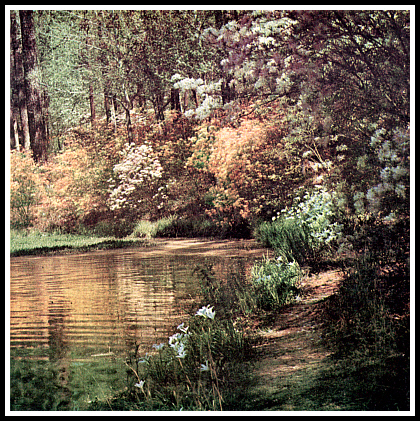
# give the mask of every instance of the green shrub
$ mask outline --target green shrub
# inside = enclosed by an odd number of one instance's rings
[[[160,232],[166,228],[166,227],[170,226],[174,218],[172,215],[171,217],[163,218],[157,221],[141,220],[136,223],[133,231],[131,234],[132,237],[145,238],[155,238],[158,234]]]
[[[267,310],[271,310],[277,307],[285,304],[293,299],[299,292],[298,283],[303,274],[297,262],[284,262],[281,256],[275,260],[267,259],[259,264],[255,264],[252,269],[252,283],[254,287],[258,307]]]
[[[112,237],[121,238],[125,237],[129,235],[133,232],[134,226],[134,222],[123,218],[118,218],[100,221],[94,226],[93,230],[93,234],[102,237]]]

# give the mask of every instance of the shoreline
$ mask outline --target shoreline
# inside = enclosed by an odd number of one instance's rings
[[[119,239],[112,237],[98,238],[86,237],[82,235],[52,234],[53,235],[35,236],[35,241],[30,245],[18,245],[16,239],[11,238],[11,249],[9,253],[10,258],[32,256],[36,257],[64,255],[123,249],[129,249],[131,248],[149,253],[175,253],[180,252],[187,254],[212,254],[215,252],[227,256],[232,256],[256,254],[260,255],[272,252],[268,249],[263,247],[254,239],[222,239],[207,237],[147,238],[134,238],[126,237]]]

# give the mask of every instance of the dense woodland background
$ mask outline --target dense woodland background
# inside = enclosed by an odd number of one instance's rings
[[[370,207],[388,216],[391,211],[408,215],[408,157],[410,74],[410,28],[409,11],[247,11],[208,10],[192,11],[168,10],[96,10],[76,11],[22,10],[10,12],[11,105],[10,112],[12,163],[12,175],[29,165],[39,166],[32,176],[34,190],[42,182],[43,189],[16,194],[12,185],[12,217],[17,224],[41,224],[41,214],[47,212],[50,228],[73,231],[78,223],[91,224],[116,212],[119,218],[155,218],[171,214],[192,216],[201,213],[228,224],[269,219],[290,202],[298,186],[320,184],[331,186],[341,194],[341,209],[348,214]],[[125,160],[132,169],[113,167]],[[142,166],[143,178],[133,175]],[[150,149],[142,155],[140,145]]]

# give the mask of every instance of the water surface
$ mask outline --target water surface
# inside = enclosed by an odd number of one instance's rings
[[[154,247],[113,250],[59,256],[27,257],[10,258],[10,331],[11,365],[11,397],[18,410],[37,409],[81,409],[90,401],[109,397],[126,385],[126,356],[137,348],[140,355],[152,351],[152,345],[167,341],[178,325],[201,305],[201,290],[195,269],[204,264],[211,264],[217,277],[223,277],[233,270],[246,273],[255,258],[263,254],[264,250],[255,248],[252,243],[244,241],[171,240],[158,242]],[[34,403],[24,397],[24,387],[35,388],[40,395]]]

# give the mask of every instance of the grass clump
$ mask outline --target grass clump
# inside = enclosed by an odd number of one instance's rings
[[[302,264],[309,260],[313,260],[315,252],[310,241],[310,236],[308,230],[303,226],[294,218],[288,219],[283,218],[270,222],[264,221],[255,229],[254,234],[255,238],[265,247],[274,249],[277,253],[282,255],[290,262],[297,261]]]

